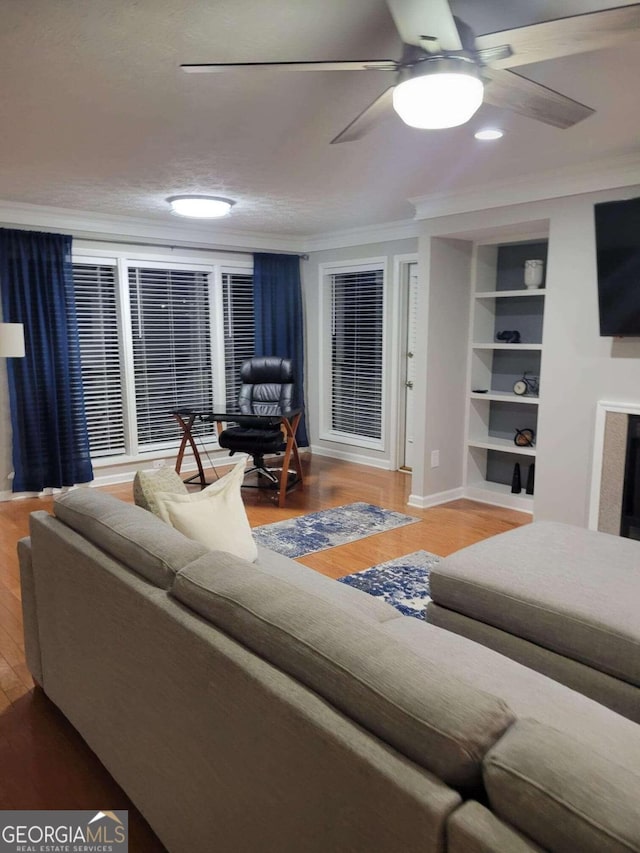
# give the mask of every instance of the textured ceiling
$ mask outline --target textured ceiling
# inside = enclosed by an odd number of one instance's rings
[[[394,115],[360,141],[330,147],[329,140],[388,85],[386,74],[343,72],[186,75],[178,69],[180,62],[397,58],[401,48],[384,0],[63,0],[0,0],[0,199],[172,222],[165,200],[169,195],[193,192],[225,195],[238,201],[230,218],[215,229],[308,235],[411,218],[414,212],[409,198],[452,191],[631,154],[639,150],[640,122],[636,91],[640,75],[640,42],[518,69],[524,74],[595,108],[597,113],[582,123],[563,131],[485,105],[468,126],[442,131],[410,130]],[[481,33],[625,3],[582,0],[451,0],[452,9]],[[487,123],[503,125],[507,136],[497,144],[478,143],[471,132]]]

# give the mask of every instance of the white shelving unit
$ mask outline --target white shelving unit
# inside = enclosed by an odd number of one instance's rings
[[[543,258],[546,266],[546,240],[537,239],[532,241],[476,246],[475,278],[472,296],[471,340],[469,346],[465,494],[471,498],[529,511],[533,510],[533,495],[525,494],[529,468],[535,461],[538,446],[520,447],[513,442],[517,429],[531,428],[537,434],[538,409],[542,398],[538,395],[517,395],[512,390],[514,382],[525,372],[542,380],[540,376],[545,289],[526,289],[523,279],[524,259]],[[505,330],[520,332],[520,343],[503,343],[496,340],[497,333]],[[520,464],[522,491],[516,495],[510,490],[515,463]]]

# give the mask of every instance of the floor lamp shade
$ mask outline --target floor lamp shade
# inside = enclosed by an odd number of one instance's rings
[[[0,357],[25,357],[24,333],[23,324],[19,323],[0,323]]]

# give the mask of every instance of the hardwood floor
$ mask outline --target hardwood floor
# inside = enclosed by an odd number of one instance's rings
[[[131,852],[158,853],[164,849],[137,810],[64,717],[33,684],[25,663],[16,541],[28,534],[29,514],[35,510],[50,510],[52,498],[40,498],[0,503],[0,768],[0,809],[129,809]],[[304,488],[289,493],[286,507],[278,509],[267,492],[247,489],[242,493],[252,527],[360,500],[416,516],[420,522],[302,558],[301,562],[333,579],[419,549],[445,556],[465,546],[530,521],[529,515],[461,499],[423,511],[407,506],[411,478],[402,472],[391,472],[318,457],[303,459],[306,478]],[[107,487],[103,490],[132,503],[131,483]]]

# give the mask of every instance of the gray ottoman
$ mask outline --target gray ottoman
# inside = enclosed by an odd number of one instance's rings
[[[430,572],[431,601],[426,609],[428,621],[488,646],[608,706],[640,723],[640,542],[553,522],[535,522],[468,547],[444,559]]]

